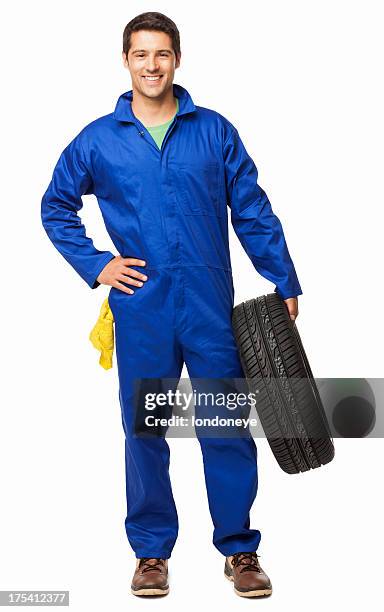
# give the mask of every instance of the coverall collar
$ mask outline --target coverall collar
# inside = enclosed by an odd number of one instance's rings
[[[113,116],[117,121],[131,122],[135,122],[135,117],[132,111],[131,103],[133,98],[133,89],[120,95],[117,102]],[[177,113],[177,116],[183,115],[195,111],[196,108],[188,91],[180,85],[173,83],[173,95],[179,99],[179,109]]]

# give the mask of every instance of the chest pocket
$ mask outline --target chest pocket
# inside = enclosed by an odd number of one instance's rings
[[[221,174],[221,167],[219,163],[214,161],[207,162],[190,162],[177,164],[174,173],[174,185],[176,198],[179,204],[182,213],[186,215],[203,215],[222,216],[223,196],[223,178]]]

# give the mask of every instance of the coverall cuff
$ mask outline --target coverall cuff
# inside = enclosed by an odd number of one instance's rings
[[[276,285],[274,292],[276,293],[284,300],[292,297],[296,297],[303,294],[303,293],[300,287],[296,288],[296,290],[290,290],[292,291],[284,290],[279,289]]]
[[[97,288],[101,284],[97,280],[97,278],[108,262],[115,258],[115,256],[113,253],[108,251],[103,258],[100,259],[96,268],[94,268],[93,272],[89,274],[87,282],[91,289]]]

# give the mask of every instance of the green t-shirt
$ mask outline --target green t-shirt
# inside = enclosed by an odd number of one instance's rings
[[[169,121],[163,124],[146,128],[153,138],[157,145],[160,150],[161,148],[162,142],[169,126],[173,122],[174,116]],[[176,113],[178,112],[179,106],[178,98],[176,96],[176,102],[177,106]]]

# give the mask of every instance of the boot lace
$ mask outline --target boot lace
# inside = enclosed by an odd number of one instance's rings
[[[161,571],[163,563],[163,560],[159,558],[141,558],[140,562],[139,563],[139,567],[142,568],[143,573],[144,572],[148,571],[153,570]],[[154,563],[150,563],[150,561],[154,561]]]
[[[233,555],[232,564],[235,568],[241,566],[240,573],[247,571],[255,571],[261,573],[261,569],[259,565],[258,559],[259,555],[255,552],[245,552],[243,553],[237,553]]]

